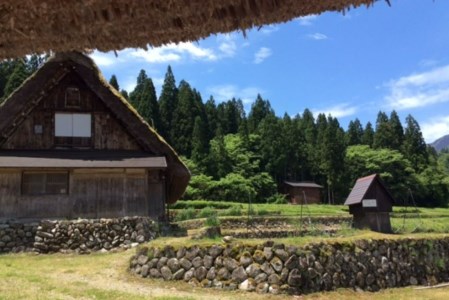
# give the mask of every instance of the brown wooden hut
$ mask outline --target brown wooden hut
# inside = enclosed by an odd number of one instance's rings
[[[222,33],[259,27],[267,24],[285,22],[298,17],[330,11],[343,12],[351,8],[363,5],[369,6],[379,0],[319,0],[309,1],[287,0],[232,0],[210,1],[199,0],[179,1],[155,0],[108,0],[72,1],[50,0],[5,0],[0,2],[1,21],[0,26],[0,58],[21,57],[27,54],[53,51],[60,52],[76,50],[95,49],[105,51],[139,47],[145,49],[149,46],[159,46],[163,44],[197,40],[215,33]]]
[[[359,178],[356,183],[344,204],[349,206],[349,211],[353,216],[353,226],[357,228],[369,228],[375,231],[387,233],[392,232],[389,213],[392,212],[392,208],[394,200],[390,193],[378,174],[374,174],[366,177]]]
[[[321,192],[322,186],[312,182],[297,182],[285,181],[284,183],[285,189],[285,193],[289,196],[287,196],[289,203],[294,204],[317,204],[321,203]]]
[[[175,203],[183,194],[190,178],[190,173],[172,148],[147,124],[121,95],[105,81],[97,67],[88,56],[75,52],[56,55],[27,80],[0,106],[0,218],[83,217],[87,218],[116,217],[135,215],[159,218],[164,215],[164,203]]]

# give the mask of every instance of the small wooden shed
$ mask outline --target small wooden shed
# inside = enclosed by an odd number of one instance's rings
[[[317,204],[321,203],[321,192],[322,186],[312,182],[299,182],[285,181],[284,184],[285,188],[285,192],[288,196],[288,201],[292,204]]]
[[[383,182],[378,174],[374,174],[366,177],[359,178],[345,202],[345,205],[349,205],[349,211],[353,216],[353,226],[357,228],[369,228],[374,231],[386,233],[391,233],[390,213],[394,202],[394,199]]]

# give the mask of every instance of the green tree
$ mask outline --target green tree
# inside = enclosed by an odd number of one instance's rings
[[[117,91],[120,91],[118,82],[116,76],[113,74],[110,79],[109,82],[110,85],[114,87]]]
[[[371,123],[369,122],[368,121],[363,132],[361,144],[371,146],[369,147],[373,147],[374,137],[374,131]]]
[[[270,103],[268,100],[263,100],[260,94],[258,94],[256,99],[254,103],[252,104],[251,109],[248,116],[248,124],[249,132],[252,133],[256,132],[257,129],[262,120],[268,116],[273,116],[275,115]]]
[[[178,92],[176,86],[175,78],[173,74],[170,66],[168,66],[164,81],[162,88],[161,94],[159,98],[159,105],[161,120],[161,128],[160,133],[166,138],[168,142],[172,142],[173,138],[172,134],[173,116],[174,112],[177,106],[177,94]],[[193,127],[193,123],[191,126]]]
[[[173,113],[173,117],[171,126],[170,135],[172,138],[172,144],[177,151],[183,155],[190,157],[192,146],[191,140],[193,131],[196,110],[195,107],[195,101],[193,92],[190,86],[186,81],[182,80],[179,85],[178,90],[178,96],[177,105]]]
[[[390,115],[389,122],[390,135],[391,135],[390,139],[389,146],[390,149],[401,150],[402,145],[404,140],[404,131],[400,120],[396,112],[396,111],[393,110]]]
[[[377,116],[376,124],[376,128],[374,136],[373,145],[374,148],[391,148],[390,145],[392,139],[391,128],[388,117],[384,112],[380,111]]]
[[[351,120],[348,126],[348,130],[346,134],[346,141],[347,145],[355,145],[362,144],[362,140],[364,133],[363,128],[359,120],[357,118],[353,121]]]
[[[215,137],[217,129],[218,129],[218,122],[217,109],[214,98],[211,96],[206,102],[204,106],[207,119],[209,128],[209,139],[211,139]]]
[[[428,162],[428,156],[427,147],[421,132],[420,127],[417,121],[409,114],[406,118],[406,125],[403,144],[402,151],[404,155],[412,164],[415,170],[419,170],[425,167]]]
[[[209,143],[208,134],[204,122],[200,116],[196,116],[191,140],[192,144],[192,152],[191,157],[204,171],[205,169],[204,165],[208,154],[209,149]]]

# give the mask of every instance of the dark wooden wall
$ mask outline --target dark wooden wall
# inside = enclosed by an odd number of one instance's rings
[[[101,150],[107,149],[112,150],[140,150],[140,147],[131,135],[126,132],[123,124],[113,116],[104,104],[85,84],[76,74],[72,73],[66,76],[57,87],[53,89],[49,96],[42,100],[34,110],[30,112],[26,119],[6,142],[2,147],[4,149],[52,149],[62,147],[67,144],[66,138],[54,137],[54,118],[55,112],[92,113],[92,138],[77,138],[86,140],[75,141],[73,148],[77,147]],[[68,87],[78,88],[80,92],[80,107],[66,107],[65,102],[65,94]],[[34,131],[34,125],[42,125],[43,133],[37,135]]]
[[[288,194],[289,194],[289,202],[293,204],[306,204],[304,200],[304,193],[302,192],[305,192],[306,196],[307,204],[315,204],[321,203],[321,192],[319,188],[305,187],[298,187],[286,186]]]
[[[160,179],[160,170],[147,171],[143,169],[78,169],[70,171],[69,193],[57,195],[21,195],[21,184],[22,170],[0,170],[0,218],[40,218],[44,217],[83,218],[120,217],[125,216],[151,216],[156,218],[163,215],[164,199],[164,181]],[[157,182],[153,178],[158,178]]]

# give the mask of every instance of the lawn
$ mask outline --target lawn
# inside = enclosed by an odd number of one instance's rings
[[[213,299],[228,299],[232,300],[243,299],[251,300],[262,299],[351,299],[357,298],[366,299],[447,299],[449,288],[417,290],[412,287],[385,290],[377,293],[359,292],[343,289],[332,292],[320,293],[294,297],[285,295],[265,295],[235,291],[229,291],[194,288],[183,282],[166,282],[155,280],[137,278],[126,272],[128,261],[134,250],[125,252],[87,255],[83,256],[58,254],[50,255],[16,254],[0,255],[0,299],[93,299],[124,299],[128,300],[139,299],[171,300],[210,299],[213,292]]]

